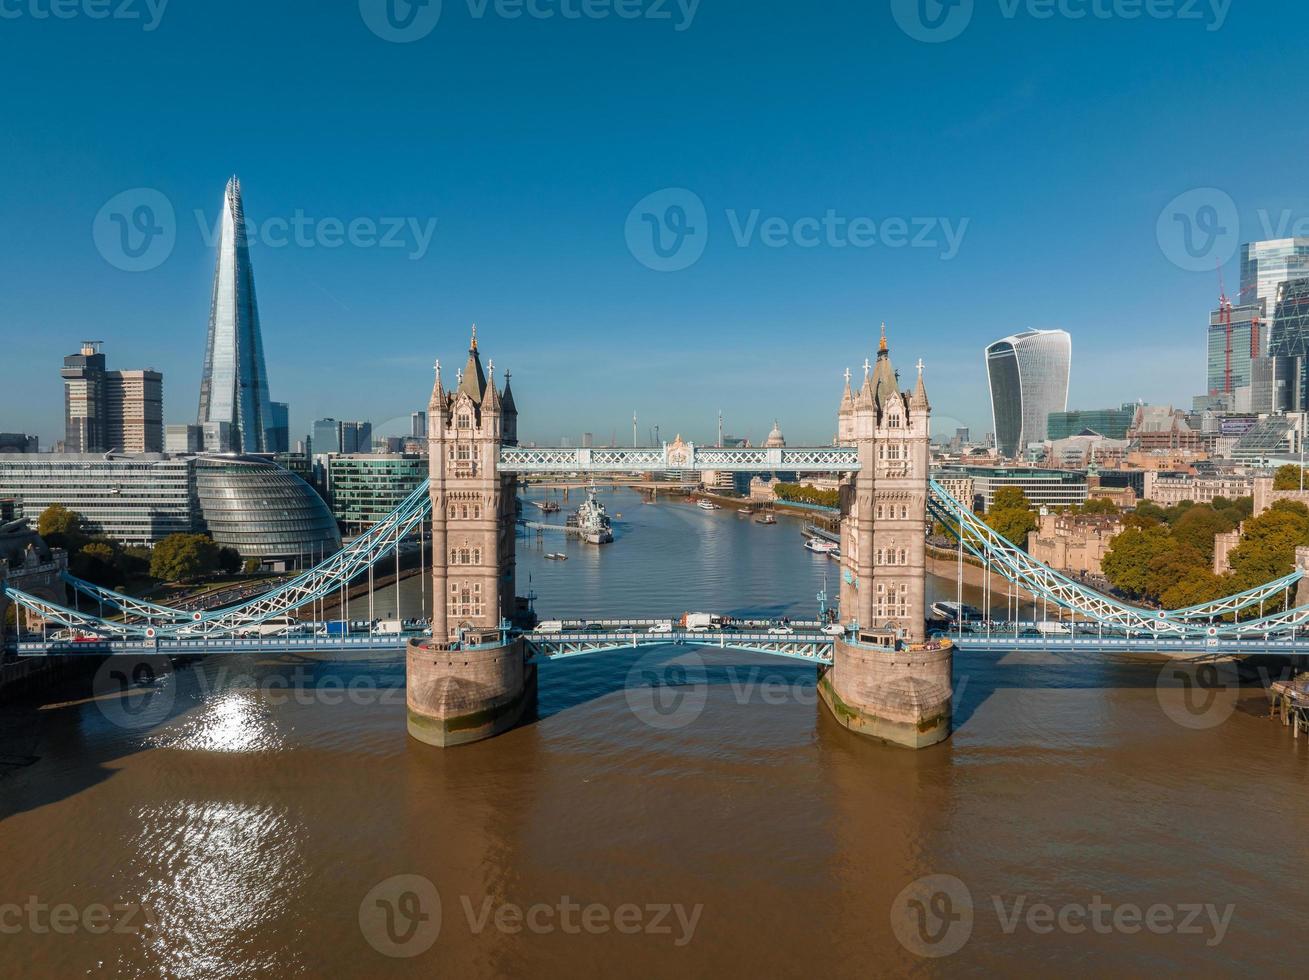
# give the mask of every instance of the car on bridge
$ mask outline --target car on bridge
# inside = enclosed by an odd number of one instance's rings
[[[671,634],[673,630],[672,622],[660,622],[648,628],[647,632],[653,634]]]
[[[771,635],[794,635],[795,630],[788,625],[780,624],[769,628],[768,633]]]

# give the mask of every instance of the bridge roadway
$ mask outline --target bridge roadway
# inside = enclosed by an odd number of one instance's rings
[[[814,663],[830,664],[834,637],[817,631],[817,623],[795,623],[793,633],[778,633],[756,624],[734,629],[698,631],[679,629],[651,632],[649,626],[668,621],[643,620],[630,623],[591,623],[588,629],[574,622],[558,632],[516,632],[534,655],[542,659],[566,659],[588,654],[668,645],[749,651]],[[411,639],[426,638],[422,632],[356,634],[341,636],[292,635],[259,637],[157,638],[151,640],[45,641],[23,640],[14,647],[20,659],[55,655],[192,657],[244,653],[400,653]],[[1084,634],[1034,637],[995,633],[949,636],[959,651],[1004,655],[1027,652],[1157,655],[1177,659],[1245,658],[1259,656],[1309,656],[1309,637],[1262,637],[1246,639],[1177,639]]]

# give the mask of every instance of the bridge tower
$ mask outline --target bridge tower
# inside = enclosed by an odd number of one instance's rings
[[[515,725],[535,698],[535,669],[526,663],[522,642],[508,640],[502,628],[515,616],[515,539],[517,477],[499,471],[500,446],[517,444],[517,412],[507,374],[503,392],[496,387],[493,364],[490,378],[483,369],[474,326],[466,363],[453,390],[444,390],[439,361],[428,412],[433,601],[432,640],[410,642],[407,661],[409,732],[419,740],[444,747],[487,738]]]
[[[861,468],[841,487],[841,610],[845,622],[859,627],[835,644],[833,665],[820,680],[820,693],[837,719],[853,730],[899,744],[918,748],[944,739],[950,732],[952,653],[925,645],[927,496],[930,471],[930,409],[920,361],[915,390],[903,393],[892,365],[884,325],[875,366],[865,361],[865,380],[857,395],[851,391],[848,374],[838,414],[838,442],[857,447]]]

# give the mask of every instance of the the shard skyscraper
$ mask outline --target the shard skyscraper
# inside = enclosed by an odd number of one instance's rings
[[[198,423],[205,429],[206,451],[227,450],[251,453],[271,451],[269,432],[273,421],[253,275],[248,248],[240,182],[234,175],[227,184],[218,230],[218,249],[203,373],[201,381]],[[226,445],[209,445],[224,438],[219,433],[231,436]]]

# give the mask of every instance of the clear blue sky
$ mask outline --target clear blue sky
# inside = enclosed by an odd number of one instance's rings
[[[897,23],[915,4],[850,0],[821,3],[702,0],[688,19],[685,1],[625,0],[641,18],[505,18],[479,0],[446,0],[434,30],[409,44],[384,41],[365,21],[381,16],[374,1],[295,0],[168,3],[155,24],[146,0],[111,0],[141,19],[95,19],[96,0],[74,0],[71,19],[42,18],[51,0],[0,0],[0,48],[7,85],[0,112],[0,322],[5,364],[0,429],[37,432],[48,446],[63,426],[59,360],[83,338],[104,339],[112,366],[164,370],[167,421],[194,420],[214,260],[194,211],[214,220],[227,176],[240,174],[253,223],[303,214],[330,241],[332,223],[396,217],[437,226],[425,255],[410,231],[403,247],[256,244],[253,252],[273,398],[291,402],[293,438],[323,414],[386,423],[426,404],[434,358],[461,364],[470,322],[478,321],[485,353],[512,370],[526,437],[549,443],[585,430],[630,440],[632,410],[666,434],[710,439],[722,408],[729,431],[762,439],[776,415],[792,443],[830,439],[843,371],[873,352],[884,319],[906,384],[922,356],[940,430],[991,427],[980,350],[995,338],[1025,327],[1064,327],[1074,335],[1073,407],[1098,407],[1138,398],[1184,404],[1204,386],[1204,326],[1219,289],[1211,258],[1200,272],[1182,269],[1156,235],[1166,205],[1191,188],[1218,187],[1239,207],[1241,239],[1259,238],[1259,211],[1309,218],[1303,113],[1309,66],[1298,46],[1309,20],[1304,4],[1199,1],[1196,18],[1126,18],[1133,0],[1096,0],[1116,17],[1046,17],[1038,0],[974,0],[967,28],[947,43],[921,43]],[[160,192],[176,211],[175,238],[165,261],[146,272],[122,271],[97,248],[96,217],[116,194],[143,186]],[[763,222],[776,216],[804,240],[828,211],[845,220],[931,217],[967,227],[956,253],[891,244],[768,247]],[[640,199],[666,188],[688,188],[705,206],[703,256],[681,271],[657,272],[642,263]],[[581,10],[583,0],[535,0],[542,11]],[[675,224],[664,197],[648,212]],[[1229,292],[1236,292],[1237,262],[1226,264]]]

